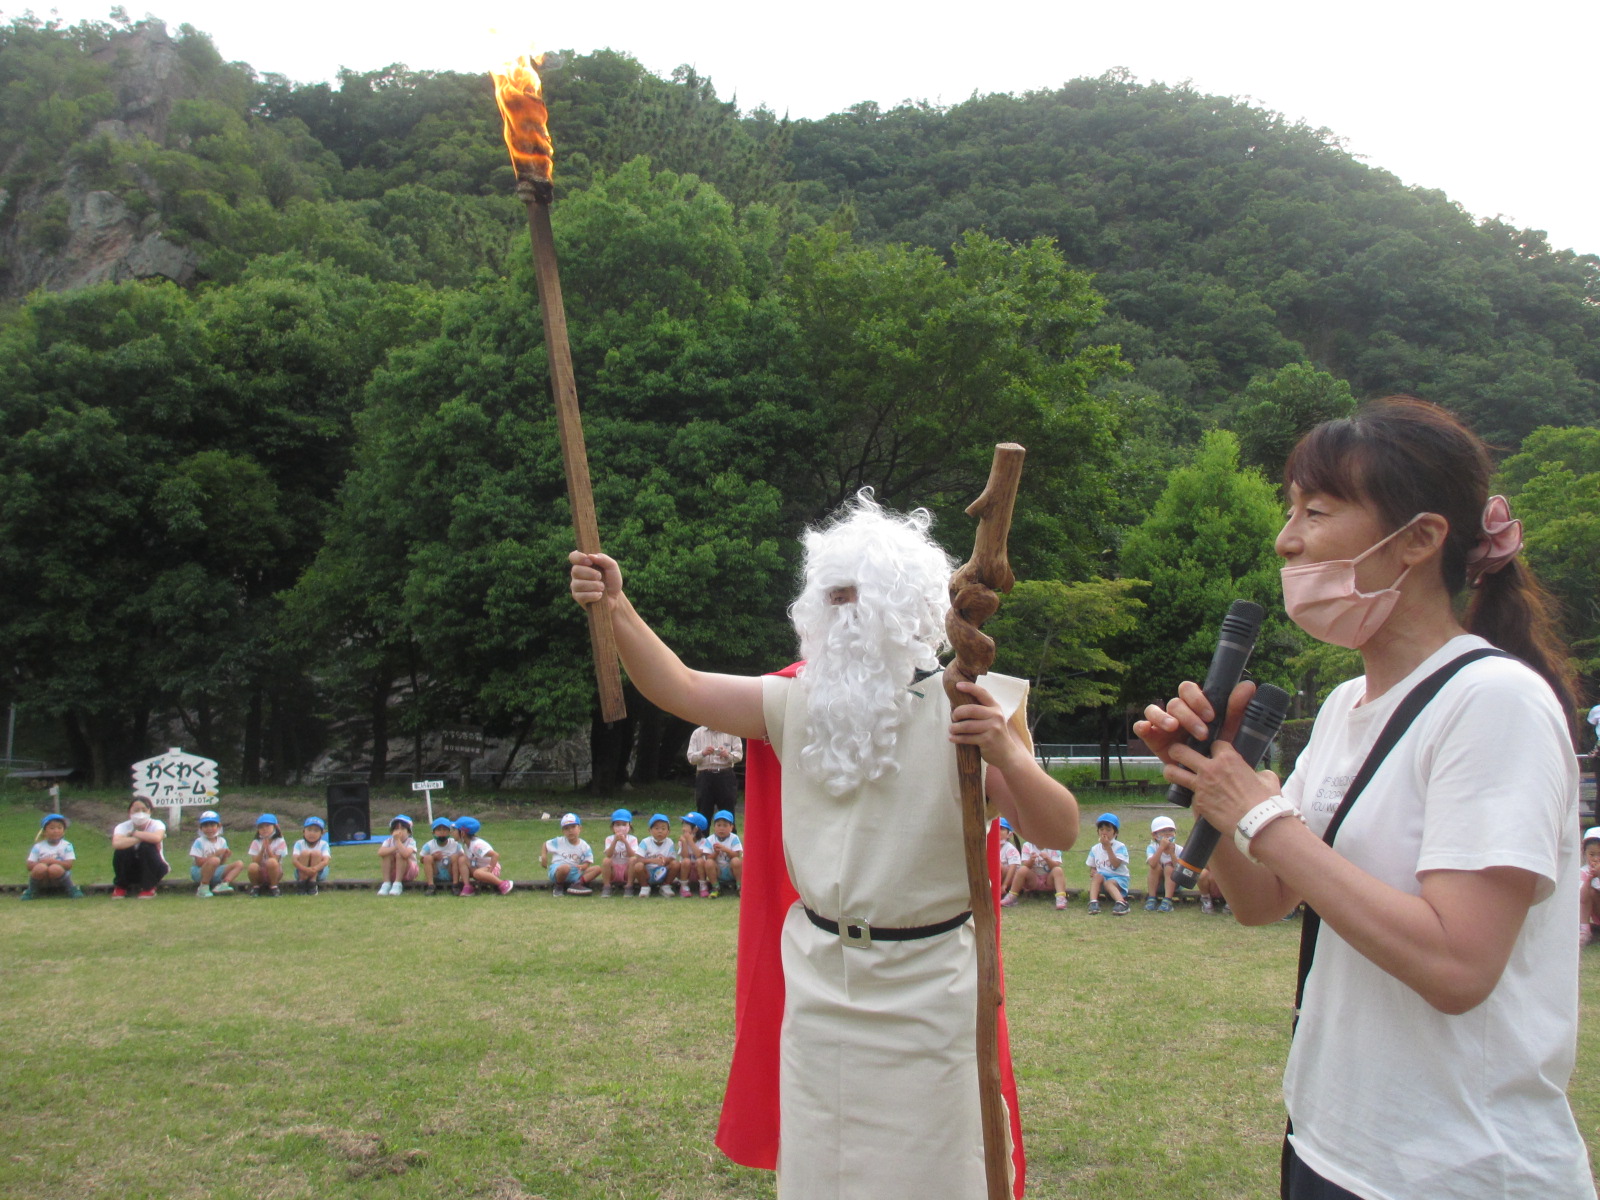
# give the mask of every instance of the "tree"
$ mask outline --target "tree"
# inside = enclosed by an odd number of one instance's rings
[[[1134,630],[1114,651],[1130,664],[1123,686],[1123,699],[1138,706],[1171,696],[1180,680],[1202,680],[1214,650],[1218,625],[1234,599],[1250,599],[1266,608],[1268,616],[1251,663],[1254,678],[1286,684],[1285,659],[1301,642],[1282,615],[1277,559],[1272,548],[1281,520],[1276,490],[1254,469],[1239,466],[1237,438],[1226,430],[1207,432],[1191,466],[1175,471],[1147,519],[1127,535],[1121,554],[1122,574],[1149,581],[1147,610]]]
[[[1291,363],[1277,370],[1255,376],[1234,403],[1225,422],[1239,437],[1241,462],[1260,469],[1268,480],[1280,479],[1290,451],[1304,434],[1323,421],[1351,415],[1356,405],[1348,383],[1305,363]]]
[[[1113,659],[1104,647],[1133,628],[1146,605],[1132,594],[1144,581],[1124,578],[1067,582],[1058,580],[1018,581],[986,628],[997,642],[996,670],[1030,679],[1029,713],[1031,729],[1052,724],[1057,718],[1083,709],[1107,705],[1118,697],[1123,664]]]

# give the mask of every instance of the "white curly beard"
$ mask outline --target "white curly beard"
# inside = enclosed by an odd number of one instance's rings
[[[926,535],[930,517],[922,509],[906,517],[884,512],[864,490],[831,528],[806,534],[805,586],[791,609],[804,663],[797,680],[805,690],[807,725],[799,766],[834,796],[898,771],[895,750],[916,670],[936,670],[938,651],[943,648],[951,563],[941,548]],[[855,587],[855,602],[831,605],[828,593],[838,587]]]

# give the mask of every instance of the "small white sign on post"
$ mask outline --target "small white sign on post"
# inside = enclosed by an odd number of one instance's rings
[[[431,836],[433,820],[432,791],[444,789],[445,780],[427,780],[423,781],[415,781],[410,785],[413,792],[420,791],[426,793],[428,831]]]
[[[182,806],[208,806],[215,802],[218,792],[218,766],[216,761],[186,753],[180,748],[174,747],[164,754],[132,764],[132,786],[135,793],[149,797],[152,806],[165,805],[168,809],[168,824],[174,828],[178,825]]]

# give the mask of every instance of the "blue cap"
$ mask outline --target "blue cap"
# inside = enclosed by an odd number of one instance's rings
[[[198,824],[203,825],[207,823],[212,823],[221,824],[221,820],[219,814],[213,810],[205,810],[199,815]]]
[[[459,831],[471,836],[476,834],[481,828],[481,823],[478,819],[468,816],[462,816],[455,819],[455,828]]]
[[[58,821],[62,822],[64,826],[70,826],[70,820],[62,814],[58,813],[48,813],[41,818],[40,825],[41,829],[47,824],[52,821]]]
[[[700,832],[704,833],[708,827],[708,823],[704,815],[698,812],[691,812],[686,814],[681,818],[683,822],[690,824],[696,827]]]
[[[633,819],[631,812],[628,810],[619,808],[612,813],[610,819],[613,823],[621,821],[631,823]]]
[[[440,816],[433,821],[432,828],[437,829],[442,827],[454,829],[454,822],[449,818],[444,816]]]
[[[270,824],[276,827],[280,826],[278,819],[273,813],[261,813],[254,823],[255,825]]]
[[[656,822],[666,823],[670,824],[669,818],[665,814],[657,813],[650,818],[649,824],[653,826]]]
[[[313,815],[305,818],[302,826],[309,827],[315,826],[326,831],[326,823],[323,818]]]
[[[734,819],[732,812],[725,809],[714,812],[713,821],[724,820],[733,823]]]
[[[1120,820],[1114,813],[1106,812],[1096,818],[1096,826],[1106,823],[1111,824],[1118,831],[1120,831]]]
[[[402,813],[395,816],[388,825],[392,829],[396,823],[403,823],[410,829],[413,825],[412,819],[407,815]]]
[[[1008,832],[1012,832],[1012,826],[1006,818],[999,818],[999,824],[1002,829]]]

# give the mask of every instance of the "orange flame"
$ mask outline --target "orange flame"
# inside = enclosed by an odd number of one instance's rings
[[[543,63],[543,53],[536,56],[523,55],[500,69],[490,71],[495,81],[497,103],[503,116],[503,132],[518,180],[548,185],[552,175],[552,147],[547,126],[547,109],[542,96],[541,80],[535,68]]]

